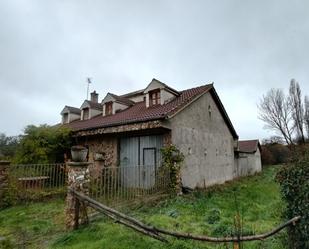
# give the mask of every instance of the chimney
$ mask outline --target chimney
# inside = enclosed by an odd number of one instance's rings
[[[97,103],[98,103],[98,92],[97,94],[95,90],[94,92],[91,93],[91,101]]]

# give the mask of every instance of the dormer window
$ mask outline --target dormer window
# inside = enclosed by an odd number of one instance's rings
[[[180,93],[163,83],[155,79],[153,79],[145,89],[142,93],[146,96],[146,100],[145,103],[147,108],[156,105],[163,105],[171,101],[175,98],[180,95]]]
[[[149,94],[150,102],[150,106],[157,105],[161,103],[160,89],[155,89],[157,90],[150,91]]]
[[[105,104],[105,111],[106,115],[112,115],[113,113],[113,102],[108,102],[106,103]]]
[[[103,100],[102,99],[103,111],[103,116],[106,116],[115,114],[128,108],[134,105],[134,102],[127,98],[110,93],[107,93],[107,94]]]
[[[89,119],[89,108],[85,108],[84,110],[83,108],[82,120],[86,120]]]
[[[62,111],[61,113],[62,117],[62,123],[65,124],[69,123],[73,121],[81,119],[81,110],[78,108],[69,106],[65,106]]]

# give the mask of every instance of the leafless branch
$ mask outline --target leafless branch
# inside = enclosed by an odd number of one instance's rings
[[[296,79],[292,79],[290,83],[289,94],[289,102],[291,106],[293,122],[294,127],[297,133],[297,138],[301,143],[305,143],[304,128],[304,107],[302,101],[301,89],[300,88],[299,83],[294,80]]]
[[[259,118],[266,123],[266,128],[274,130],[278,133],[282,135],[287,144],[293,144],[292,134],[293,132],[293,127],[291,123],[292,119],[292,111],[287,98],[281,89],[271,89],[267,94],[263,96],[258,107],[260,112],[259,114]]]
[[[258,235],[246,236],[224,237],[220,238],[203,235],[201,236],[197,235],[193,235],[189,233],[183,233],[171,231],[147,225],[138,220],[131,217],[122,213],[103,204],[98,202],[83,194],[72,189],[69,189],[78,199],[86,203],[92,207],[118,222],[135,230],[158,240],[166,242],[167,240],[159,234],[164,234],[170,236],[178,238],[196,240],[200,241],[215,242],[221,243],[224,242],[234,242],[247,241],[260,240],[265,239],[277,233],[286,227],[291,225],[291,224],[295,225],[302,217],[298,216],[277,227],[271,231],[263,234]]]

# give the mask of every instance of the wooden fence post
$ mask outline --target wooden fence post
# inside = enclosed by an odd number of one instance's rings
[[[239,242],[234,242],[233,245],[233,249],[240,249]]]
[[[8,173],[9,168],[10,164],[10,162],[8,161],[0,161],[0,207],[6,206],[9,203],[6,203],[6,196],[8,193],[9,184]]]
[[[89,169],[88,167],[90,163],[86,162],[69,162],[67,167],[68,173],[68,189],[72,189],[87,195],[89,194]],[[86,208],[86,205],[82,205],[78,199],[74,195],[70,190],[68,190],[66,200],[66,226],[68,230],[77,229],[80,224],[84,224],[88,222],[87,211],[82,209]]]

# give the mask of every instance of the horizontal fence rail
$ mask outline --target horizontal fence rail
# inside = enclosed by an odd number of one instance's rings
[[[237,246],[241,242],[253,241],[257,241],[262,240],[275,235],[283,229],[290,226],[295,226],[295,224],[301,220],[301,216],[297,216],[278,226],[271,230],[271,231],[260,234],[246,236],[218,237],[213,237],[205,235],[197,235],[186,232],[180,232],[163,229],[158,227],[152,226],[112,208],[101,203],[80,192],[76,191],[73,188],[68,190],[73,193],[78,200],[82,202],[100,212],[119,223],[146,235],[156,239],[164,242],[168,242],[166,237],[164,235],[170,236],[175,238],[207,242],[222,243],[230,242],[234,242],[234,249],[236,244]]]
[[[153,165],[147,166],[143,165],[137,166],[132,166],[107,167],[103,167],[102,169],[90,170],[90,177],[89,196],[104,203],[108,203],[109,204],[132,200],[161,193],[167,192],[169,185],[169,171],[161,167],[157,167]]]
[[[67,184],[67,173],[65,164],[19,164],[17,165],[11,165],[9,169],[9,179],[11,188],[15,188],[19,196],[27,198],[27,193],[52,192],[65,191]]]

